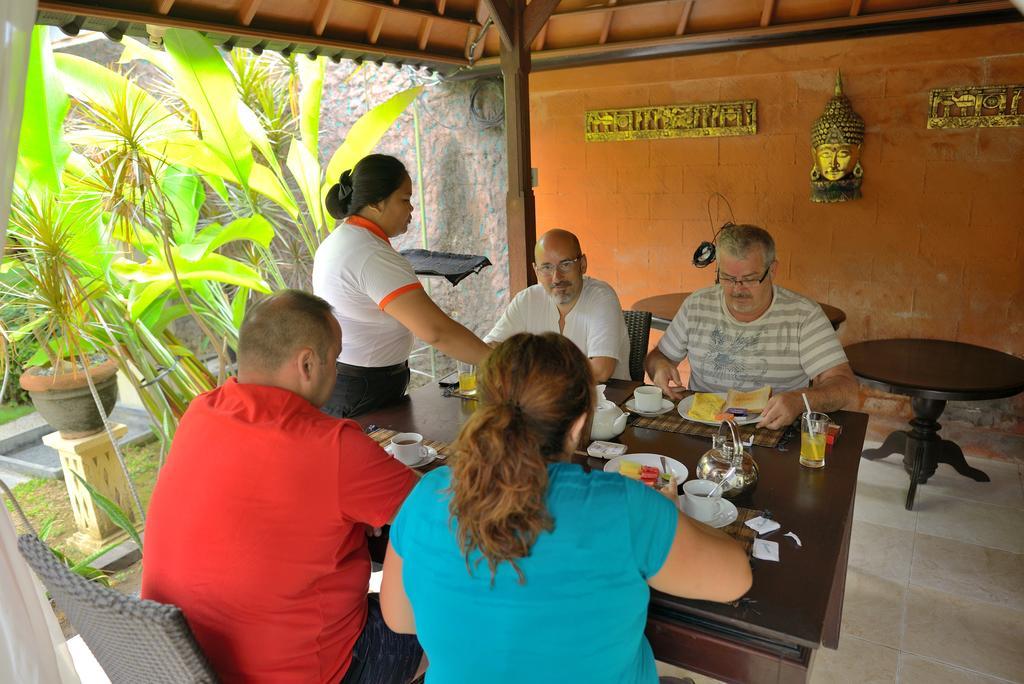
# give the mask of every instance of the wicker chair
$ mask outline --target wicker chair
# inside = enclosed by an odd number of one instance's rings
[[[113,684],[171,683],[216,683],[217,678],[195,640],[183,614],[177,607],[132,597],[90,581],[72,572],[59,561],[47,546],[34,535],[22,535],[17,543],[21,554],[43,582],[59,608],[64,611],[72,625],[76,628]]]
[[[643,381],[644,377],[643,363],[647,353],[652,317],[652,313],[647,311],[627,310],[623,314],[630,340],[629,371],[631,379],[635,381]]]

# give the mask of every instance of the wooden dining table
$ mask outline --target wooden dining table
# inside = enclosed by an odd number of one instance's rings
[[[685,300],[693,292],[681,292],[664,294],[648,297],[638,300],[632,305],[632,310],[647,311],[652,312],[652,320],[651,327],[658,330],[665,331]],[[835,330],[839,328],[840,324],[846,320],[846,315],[844,311],[834,306],[819,301],[819,304]]]
[[[783,448],[752,447],[751,453],[760,468],[759,481],[754,489],[735,501],[738,506],[769,511],[782,528],[766,537],[779,543],[780,562],[752,559],[753,587],[736,605],[678,598],[652,590],[646,632],[656,659],[728,682],[806,682],[815,649],[838,647],[857,476],[867,424],[867,415],[839,410],[831,418],[843,428],[822,470],[799,466],[799,434]],[[475,411],[478,401],[445,396],[437,386],[429,385],[415,390],[396,404],[355,418],[365,429],[378,428],[418,432],[428,439],[450,442],[455,439],[462,424]],[[699,457],[710,448],[710,439],[630,426],[617,439],[628,446],[628,453],[652,453],[670,456],[686,465],[692,478]],[[607,398],[621,405],[640,383],[610,380],[605,391]],[[601,469],[606,462],[579,453],[572,459],[588,469]],[[791,530],[799,537],[800,544],[784,534]]]

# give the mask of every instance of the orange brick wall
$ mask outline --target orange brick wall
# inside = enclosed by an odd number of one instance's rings
[[[532,163],[540,170],[536,191],[538,230],[559,226],[578,232],[588,255],[591,274],[613,283],[625,308],[646,295],[700,288],[714,281],[714,269],[698,270],[689,261],[699,242],[712,237],[707,200],[716,191],[729,199],[737,222],[758,223],[772,232],[779,246],[779,283],[843,309],[849,317],[840,330],[843,343],[888,337],[921,337],[963,340],[1024,356],[1024,129],[926,130],[929,89],[949,85],[1024,83],[1024,24],[1012,24],[724,53],[537,73],[531,76]],[[584,112],[588,109],[727,100],[757,99],[759,134],[747,137],[588,143],[583,140]],[[836,68],[842,68],[845,91],[868,127],[861,157],[865,174],[861,200],[836,205],[809,202],[810,127],[830,96]],[[997,426],[1024,432],[1024,399],[996,404]],[[906,413],[906,404],[868,397],[867,408]],[[714,226],[729,218],[727,209],[711,202]]]

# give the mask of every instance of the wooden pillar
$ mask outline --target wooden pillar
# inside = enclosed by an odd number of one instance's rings
[[[558,0],[534,0],[527,6],[525,0],[485,0],[501,36],[501,67],[504,84],[506,141],[508,165],[508,190],[506,202],[510,281],[510,291],[514,294],[537,281],[532,267],[533,251],[536,240],[536,221],[535,202],[532,185],[529,113],[529,75],[531,68],[530,46],[547,21]]]

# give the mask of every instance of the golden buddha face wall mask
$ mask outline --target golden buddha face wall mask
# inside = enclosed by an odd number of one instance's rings
[[[837,71],[835,93],[826,106],[824,113],[816,120],[811,130],[813,166],[811,172],[811,201],[828,203],[845,201],[861,198],[860,188],[863,171],[859,159],[865,128],[863,120],[853,110],[842,90],[841,75]]]

